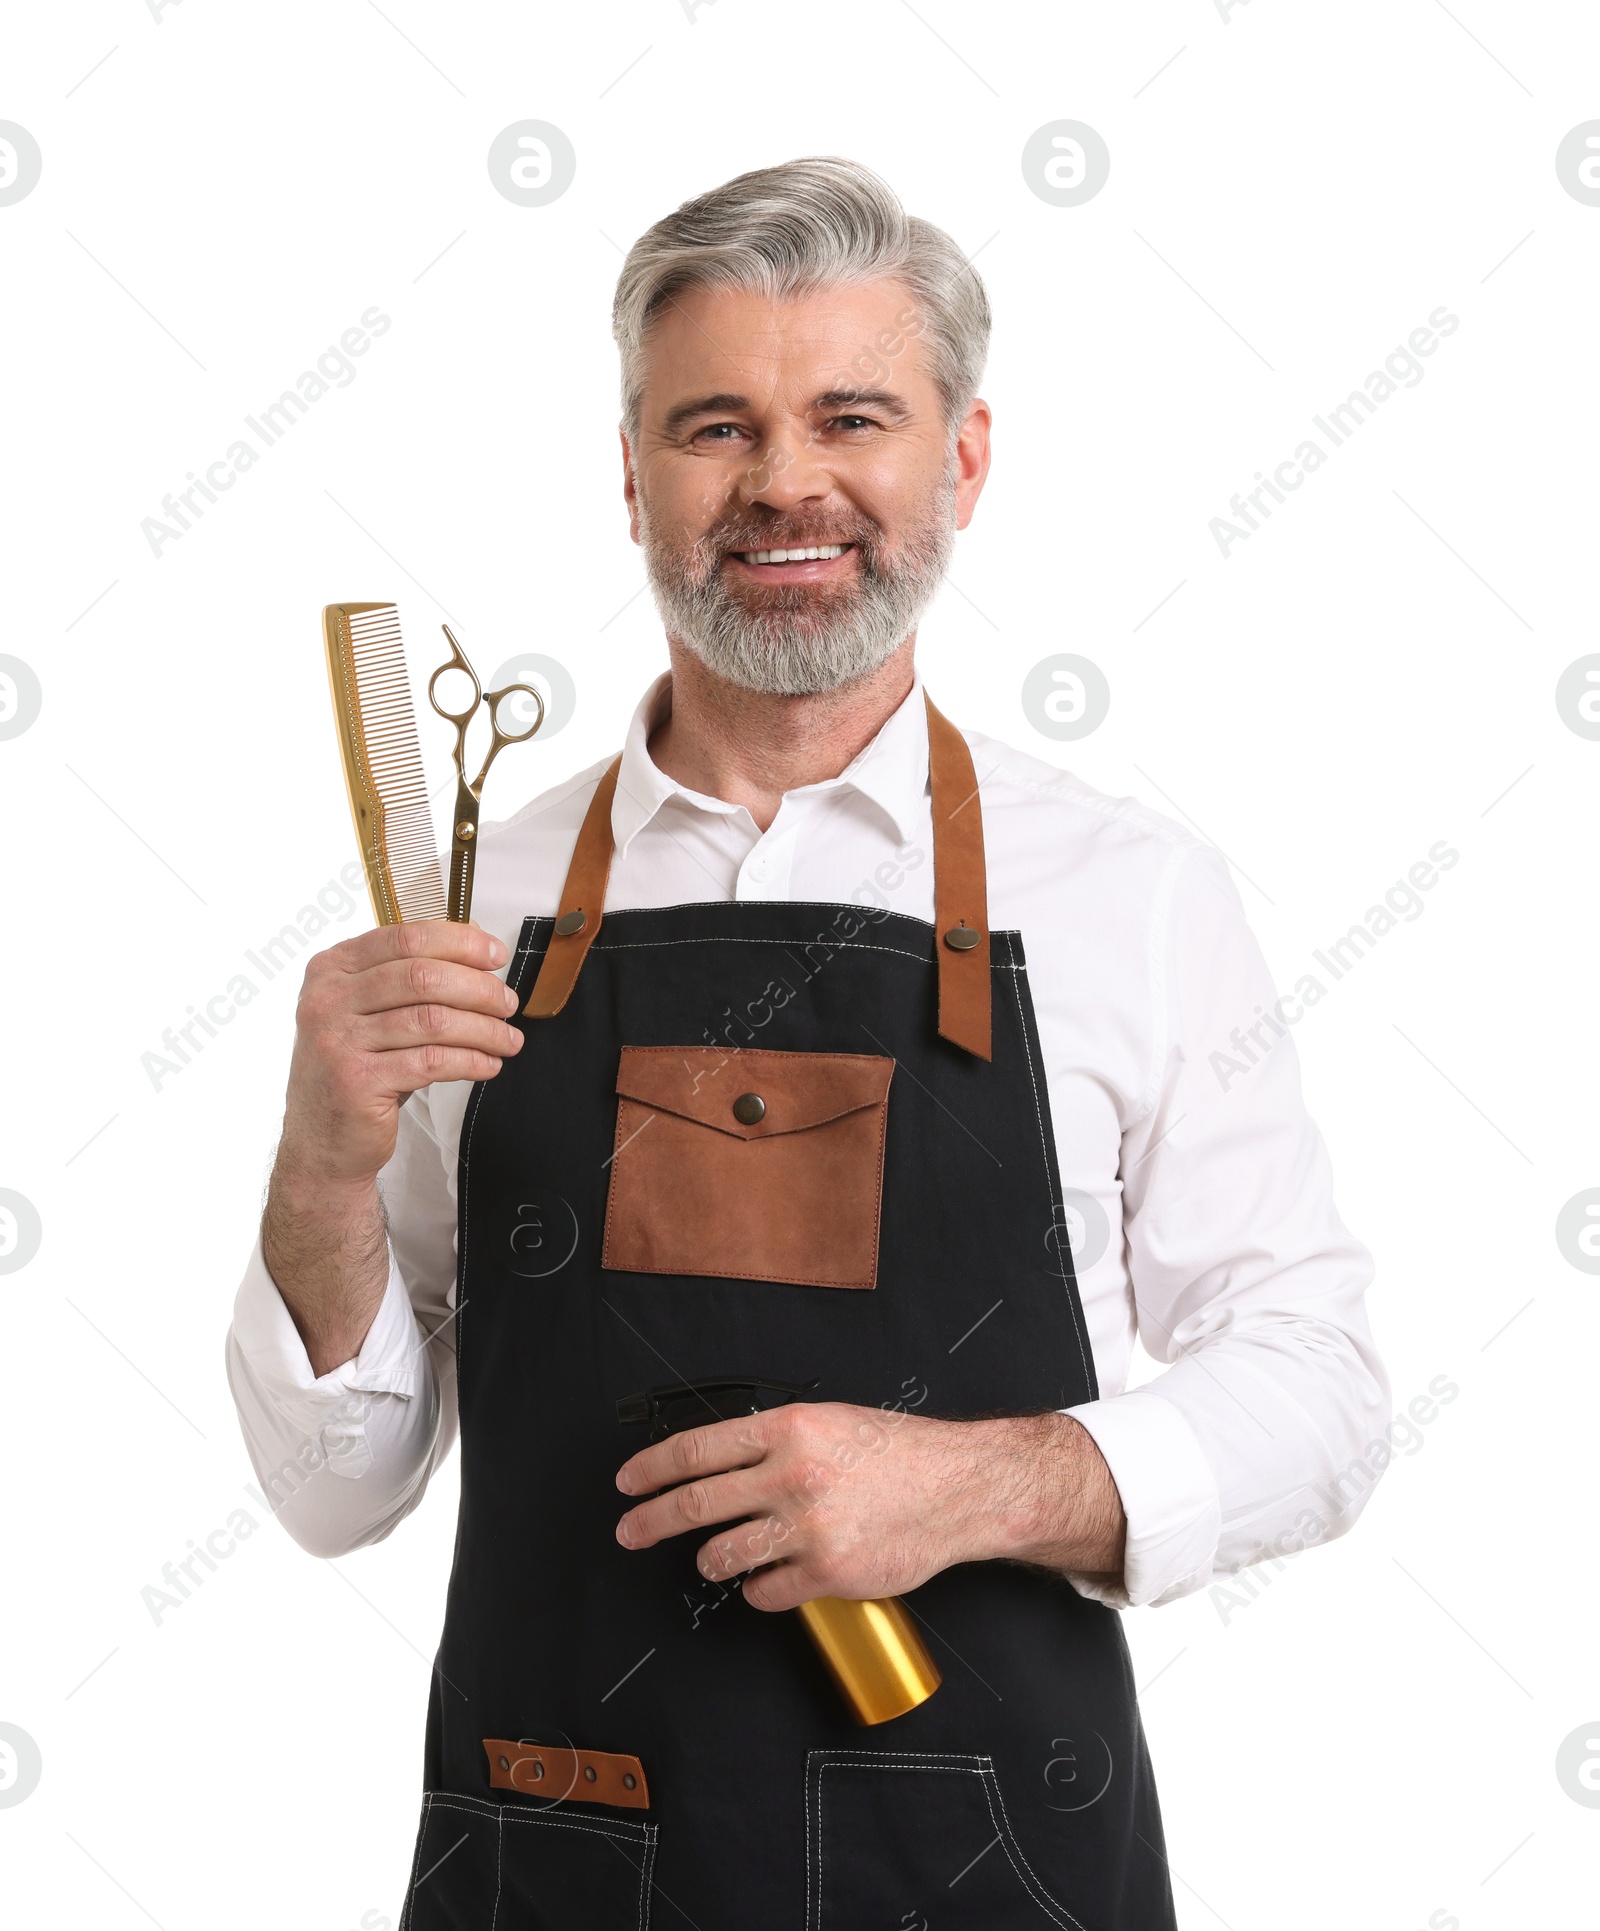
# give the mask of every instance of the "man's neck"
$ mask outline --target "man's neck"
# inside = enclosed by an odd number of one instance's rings
[[[785,792],[838,776],[876,735],[913,687],[915,633],[871,676],[841,690],[817,695],[777,696],[746,690],[713,673],[693,651],[669,639],[672,668],[672,710],[648,742],[650,757],[661,771],[689,789],[745,807],[763,832],[773,823]]]

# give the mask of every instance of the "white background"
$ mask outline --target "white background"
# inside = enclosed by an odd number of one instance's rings
[[[886,0],[548,5],[191,0],[14,9],[0,35],[0,110],[41,144],[41,184],[1,214],[6,605],[1,644],[43,682],[39,721],[0,747],[8,907],[0,1177],[43,1217],[38,1257],[2,1278],[5,1614],[0,1713],[43,1752],[38,1790],[0,1815],[8,1919],[23,1925],[339,1931],[398,1917],[420,1792],[422,1723],[454,1532],[455,1460],[392,1542],[328,1564],[306,1557],[253,1504],[221,1352],[278,1125],[299,969],[284,973],[159,1091],[140,1062],[353,857],[320,652],[323,602],[396,598],[418,674],[439,661],[446,614],[481,670],[533,649],[570,668],[579,704],[566,732],[497,766],[489,817],[611,749],[664,648],[621,511],[609,302],[622,247],[679,200],[746,168],[819,151],[863,160],[978,257],[994,306],[995,471],[921,648],[934,697],[956,717],[1195,825],[1230,856],[1255,930],[1284,989],[1442,837],[1461,861],[1292,1034],[1348,1223],[1378,1257],[1372,1312],[1400,1406],[1443,1374],[1461,1390],[1387,1475],[1353,1536],[1288,1562],[1242,1608],[1204,1594],[1128,1617],[1184,1931],[1571,1925],[1588,1920],[1599,1818],[1557,1782],[1560,1741],[1600,1716],[1590,1469],[1600,1281],[1562,1258],[1555,1216],[1600,1177],[1593,1116],[1593,810],[1600,747],[1562,722],[1556,678],[1597,646],[1593,606],[1594,270],[1600,218],[1557,180],[1558,140],[1600,113],[1600,22],[1589,8],[1429,0],[1047,9]],[[139,523],[376,303],[393,327],[192,530],[153,556]],[[1272,519],[1224,559],[1207,526],[1442,304],[1461,326]],[[1020,708],[1025,672],[1058,650],[1090,656],[1111,682],[1110,717],[1081,743],[1044,739]],[[484,162],[494,134],[525,117],[564,128],[579,156],[571,191],[533,210],[496,194]],[[1088,121],[1110,144],[1109,185],[1082,207],[1050,206],[1022,178],[1026,137],[1060,117]],[[263,1526],[157,1626],[140,1592],[243,1505]],[[430,777],[444,778],[449,734],[423,713]]]

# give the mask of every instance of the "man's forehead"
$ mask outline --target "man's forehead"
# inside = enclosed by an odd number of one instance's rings
[[[670,298],[653,321],[644,347],[644,392],[650,403],[670,408],[685,393],[739,393],[751,397],[814,397],[850,389],[894,387],[911,393],[926,381],[917,306],[907,286],[895,278],[868,283],[835,285],[784,298],[743,289],[696,288]]]

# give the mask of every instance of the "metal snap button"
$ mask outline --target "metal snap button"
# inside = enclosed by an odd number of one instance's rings
[[[975,949],[981,943],[982,935],[979,931],[964,925],[960,925],[945,932],[944,943],[950,948],[959,952]]]
[[[637,1787],[637,1780],[633,1773],[624,1772],[622,1780],[625,1788],[631,1791]]]
[[[586,1765],[583,1772],[585,1779],[593,1784],[597,1779],[597,1773],[594,1767],[590,1765]]]
[[[545,1773],[545,1767],[542,1761],[535,1760],[532,1773],[534,1780],[541,1780]]]
[[[734,1102],[732,1108],[733,1115],[738,1122],[749,1127],[763,1120],[766,1110],[765,1100],[758,1094],[750,1092],[739,1096]]]
[[[576,909],[558,917],[555,922],[554,931],[557,936],[571,936],[581,931],[586,923],[586,915],[582,909]]]
[[[503,1771],[509,1771],[510,1765],[509,1759],[502,1754],[498,1759],[498,1766]]]

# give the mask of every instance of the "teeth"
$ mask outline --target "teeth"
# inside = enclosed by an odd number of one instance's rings
[[[753,551],[737,553],[747,564],[761,564],[795,562],[805,560],[829,560],[842,555],[847,546],[837,544]]]

